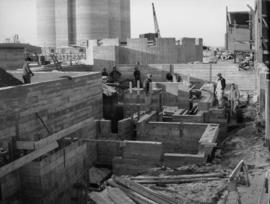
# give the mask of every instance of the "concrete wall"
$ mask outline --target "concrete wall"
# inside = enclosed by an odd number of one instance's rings
[[[197,154],[199,149],[199,141],[204,132],[207,127],[207,124],[182,123],[174,122],[152,122],[147,123],[141,123],[137,128],[137,140],[148,141],[158,141],[163,143],[164,147],[164,152],[168,153],[172,153]]]
[[[138,113],[138,111],[147,111],[145,112],[152,111],[161,111],[162,101],[162,97],[160,89],[155,91],[154,91],[149,95],[147,95],[143,92],[141,92],[140,95],[137,95],[136,91],[131,92],[133,93],[126,92],[123,97],[123,107],[124,117],[129,117],[136,113]],[[137,105],[137,104],[140,104],[139,109]]]
[[[5,202],[9,203],[15,202],[13,203],[19,202],[20,198],[21,186],[20,173],[19,171],[15,171],[1,178],[0,186],[1,192],[1,196],[0,203]]]
[[[203,57],[202,49],[203,45],[202,39],[188,38],[183,38],[180,44],[176,42],[175,38],[157,38],[154,43],[149,43],[146,38],[139,38],[137,39],[127,39],[127,43],[124,45],[119,45],[119,43],[109,44],[102,40],[96,41],[100,43],[94,43],[91,41],[89,41],[87,50],[89,62],[94,62],[94,66],[100,66],[99,63],[106,62],[110,65],[110,63],[121,64],[136,64],[138,61],[141,64],[154,64],[185,63],[189,62],[202,61]],[[113,46],[118,47],[112,50],[112,48],[107,46]],[[96,54],[95,50],[99,50]]]
[[[265,109],[265,97],[266,79],[266,73],[267,69],[266,65],[262,63],[259,63],[255,65],[256,71],[256,90],[258,95],[259,103],[259,108],[262,113]]]
[[[126,118],[117,122],[118,129],[118,133],[112,133],[112,121],[108,120],[104,120],[104,119],[96,121],[97,133],[97,138],[103,140],[114,140],[119,141],[126,140],[130,140],[133,138],[134,130],[134,124],[131,119],[132,118]],[[102,143],[98,143],[97,148],[97,159],[98,163],[108,165],[112,165],[113,158],[116,156],[121,156],[122,151],[120,147],[120,143],[115,143],[106,142]]]
[[[217,73],[222,73],[222,76],[226,79],[226,83],[229,84],[229,83],[233,83],[237,84],[240,90],[255,90],[256,78],[256,76],[254,72],[248,72],[238,71],[238,69],[237,65],[232,66],[231,64],[213,64],[212,75],[212,81],[216,82],[217,78]],[[192,82],[196,82],[200,83],[209,82],[210,78],[210,65],[208,64],[176,64],[175,63],[174,68],[175,73],[177,73],[190,76]]]
[[[65,78],[56,80],[14,87],[9,87],[0,89],[0,139],[1,147],[7,150],[13,139],[28,141],[37,141],[50,135],[87,119],[92,118],[93,120],[92,124],[70,135],[70,137],[85,138],[96,138],[95,119],[102,118],[102,87],[100,74],[94,73],[77,75],[71,80]],[[48,177],[46,181],[51,182],[56,178],[60,180],[61,184],[69,188],[72,180],[67,180],[75,174],[82,175],[82,169],[71,170],[67,168],[61,170],[57,177]],[[87,154],[89,163],[96,153],[94,148],[89,148]],[[60,191],[53,191],[51,195],[45,194],[50,198],[47,203],[52,203],[51,198],[55,198],[59,196]],[[47,125],[51,133],[49,134],[37,117],[36,112],[40,116]],[[30,199],[37,195],[25,193],[25,196]],[[74,153],[81,156],[80,150]],[[5,186],[4,181],[1,180],[0,184]],[[23,185],[27,185],[21,177]],[[16,179],[19,186],[21,181]],[[13,179],[18,178],[14,174]],[[84,149],[81,145],[79,149]],[[39,188],[35,185],[33,188]],[[83,164],[88,165],[87,162]],[[6,176],[13,176],[11,174]],[[54,165],[53,161],[51,164]]]
[[[228,50],[232,51],[237,50],[250,50],[250,42],[249,44],[250,38],[250,30],[247,28],[236,28],[230,27],[229,30],[228,34],[227,32],[228,40]]]
[[[161,88],[162,92],[162,106],[177,106],[178,108],[189,109],[189,88],[183,85],[183,83],[177,82],[153,82],[153,87],[160,88]]]
[[[181,41],[181,45],[176,47],[178,50],[177,63],[184,63],[193,62],[197,61],[202,62],[203,56],[203,41],[202,39],[188,38],[183,38],[179,41]]]
[[[35,161],[29,164],[22,168],[21,172],[22,182],[22,191],[23,199],[25,203],[34,204],[42,204],[73,203],[70,199],[77,199],[75,193],[76,189],[72,187],[74,183],[86,184],[87,172],[86,164],[88,159],[87,152],[87,143],[82,144],[78,142],[60,150],[52,155],[50,155],[40,161]]]
[[[21,68],[24,62],[24,48],[0,48],[0,67],[6,69],[16,69]]]
[[[82,75],[81,76],[75,77],[71,80],[63,79],[41,83],[19,86],[12,88],[0,89],[1,96],[0,103],[0,116],[3,121],[0,126],[0,139],[9,138],[15,136],[20,140],[38,140],[47,136],[48,134],[35,115],[37,112],[47,124],[51,130],[51,132],[56,132],[88,118],[97,118],[101,117],[102,111],[102,91],[100,75],[96,73]]]

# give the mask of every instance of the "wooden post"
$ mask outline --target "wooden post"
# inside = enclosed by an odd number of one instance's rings
[[[139,101],[140,97],[140,81],[137,81],[137,100],[138,114],[138,122],[140,119],[140,105]]]
[[[265,97],[265,120],[266,124],[265,137],[266,144],[269,150],[270,150],[270,37],[269,39],[270,33],[270,28],[269,30],[270,22],[270,0],[261,0],[262,2],[262,17],[263,23],[262,34],[263,41],[262,39],[263,49],[263,61],[264,63],[267,67],[266,78]]]
[[[132,82],[130,80],[129,85],[129,91],[131,95],[132,93]]]
[[[209,72],[210,70],[209,76],[209,80],[211,84],[212,80],[212,63],[210,63],[210,69]]]

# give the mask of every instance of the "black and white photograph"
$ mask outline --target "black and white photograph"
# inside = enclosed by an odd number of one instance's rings
[[[270,204],[270,0],[0,0],[0,204]]]

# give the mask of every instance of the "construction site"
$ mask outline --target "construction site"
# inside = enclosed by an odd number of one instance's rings
[[[152,3],[149,7],[154,20],[154,29],[149,29],[149,33],[142,33],[136,38],[131,37],[131,0],[36,0],[38,44],[21,43],[18,34],[0,44],[0,204],[194,204],[270,204],[270,198],[270,4],[270,0],[257,0],[245,11],[232,11],[225,7],[226,19],[224,38],[225,42],[223,48],[214,48],[206,45],[203,37],[182,36],[181,38],[165,37],[159,24],[159,11],[163,9]]]

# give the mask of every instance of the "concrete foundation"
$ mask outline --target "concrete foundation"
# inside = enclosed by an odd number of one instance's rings
[[[52,76],[47,73],[41,78],[40,82],[13,87],[8,87],[0,89],[0,119],[0,138],[1,146],[9,155],[8,160],[1,164],[0,170],[2,177],[0,182],[1,186],[1,202],[8,203],[15,201],[29,203],[71,203],[71,194],[69,193],[74,183],[81,182],[86,170],[96,158],[96,153],[95,146],[72,141],[84,138],[96,138],[95,119],[102,118],[102,87],[100,74],[96,73],[75,74],[70,78],[67,77],[48,80],[45,76]],[[45,156],[38,157],[34,162],[28,159],[42,150],[46,152]],[[72,131],[71,127],[77,124],[81,124],[87,119],[87,126],[81,126]],[[56,142],[50,137],[54,136],[58,142],[55,146],[51,146]],[[65,139],[60,138],[68,136],[68,144]],[[7,170],[12,172],[5,174]],[[15,167],[23,166],[21,169]]]

